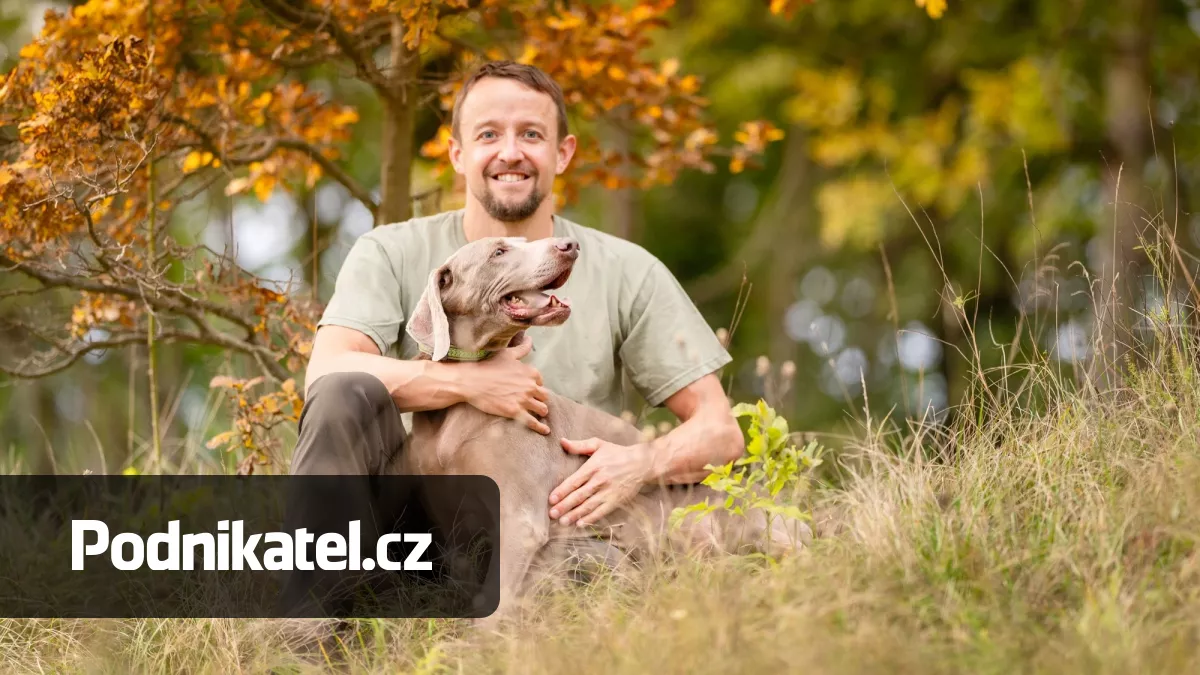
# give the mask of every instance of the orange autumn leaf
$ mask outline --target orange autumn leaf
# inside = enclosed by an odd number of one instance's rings
[[[276,178],[270,175],[264,175],[254,182],[253,188],[255,196],[262,202],[266,202],[275,188]]]
[[[319,21],[308,24],[271,14],[271,4],[236,0],[155,0],[153,25],[147,23],[146,3],[92,0],[46,15],[43,32],[20,51],[21,60],[0,81],[0,124],[16,131],[17,139],[0,150],[0,249],[7,257],[53,269],[75,251],[121,251],[115,279],[99,273],[110,260],[97,257],[82,268],[96,273],[94,283],[114,291],[93,298],[73,293],[55,329],[69,336],[146,330],[151,309],[168,338],[184,340],[197,325],[215,326],[223,345],[235,345],[272,374],[272,383],[304,368],[320,307],[294,288],[272,290],[217,251],[180,244],[162,224],[189,201],[220,190],[241,200],[267,201],[275,191],[309,191],[325,179],[352,187],[361,166],[344,155],[361,116],[322,83],[304,80],[307,64],[326,64],[378,92],[390,89],[370,80],[392,76],[374,57],[391,48],[393,19],[400,17],[401,43],[419,54],[416,99],[450,109],[458,83],[443,66],[453,62],[460,74],[481,52],[537,65],[561,83],[579,134],[589,135],[613,114],[634,127],[632,148],[613,149],[604,138],[585,137],[569,176],[556,177],[556,199],[569,200],[588,185],[616,189],[670,183],[686,170],[714,171],[713,157],[737,154],[746,164],[775,138],[771,129],[746,130],[741,143],[720,137],[708,119],[700,81],[679,58],[657,59],[650,48],[673,10],[671,0],[577,3],[535,0],[305,0]],[[271,453],[270,426],[299,413],[300,399],[294,383],[259,397],[253,380],[230,379],[213,384],[231,394],[236,429],[227,446],[240,452],[239,470],[256,470]],[[435,172],[448,168],[449,128],[441,125],[432,138],[418,139],[420,154],[435,159]],[[373,210],[380,208],[369,187],[349,190]],[[71,193],[90,200],[83,209],[55,195]],[[158,169],[152,190],[150,163]],[[505,31],[475,30],[504,25]]]

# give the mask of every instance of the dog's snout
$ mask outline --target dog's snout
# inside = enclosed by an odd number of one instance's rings
[[[557,239],[555,244],[555,248],[562,252],[571,255],[572,257],[577,256],[580,248],[579,244],[576,240],[568,238]]]

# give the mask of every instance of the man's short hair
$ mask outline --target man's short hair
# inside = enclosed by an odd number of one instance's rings
[[[485,62],[474,68],[465,79],[457,95],[452,112],[451,128],[454,138],[461,141],[460,128],[460,117],[462,104],[473,85],[480,80],[489,77],[513,79],[539,92],[549,95],[555,103],[558,119],[557,132],[560,143],[569,134],[565,98],[559,85],[543,71],[534,66],[506,60]]]

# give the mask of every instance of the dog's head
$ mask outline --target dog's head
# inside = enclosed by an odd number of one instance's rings
[[[415,341],[430,348],[432,360],[439,361],[446,357],[452,345],[465,351],[494,351],[506,347],[518,333],[531,326],[558,326],[570,316],[570,301],[555,296],[554,291],[565,284],[579,255],[579,243],[569,238],[550,238],[533,241],[511,237],[494,237],[475,241],[461,248],[430,274],[427,286],[408,322],[406,330]]]

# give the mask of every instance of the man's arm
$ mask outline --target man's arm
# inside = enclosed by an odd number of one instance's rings
[[[698,483],[711,473],[705,465],[721,466],[744,455],[745,445],[742,432],[731,410],[717,375],[709,374],[690,384],[674,394],[665,401],[665,405],[682,422],[667,434],[647,444],[653,461],[646,483],[680,484]]]
[[[740,458],[745,450],[742,432],[730,410],[727,399],[715,374],[709,374],[684,387],[667,399],[664,404],[681,420],[681,424],[665,435],[650,442],[626,447],[595,438],[579,441],[561,440],[563,447],[569,452],[591,456],[587,463],[550,494],[550,517],[567,525],[577,523],[582,526],[593,524],[629,500],[648,484],[675,484],[699,482],[709,474],[706,465],[722,465]]]
[[[305,380],[305,392],[322,375],[335,372],[367,372],[381,380],[402,412],[445,408],[466,399],[454,373],[447,364],[424,361],[407,361],[383,357],[374,341],[362,332],[341,326],[330,325],[321,327],[316,334]]]
[[[322,375],[335,372],[367,372],[383,383],[402,412],[442,409],[464,401],[488,413],[524,421],[528,427],[543,434],[549,434],[549,427],[535,418],[533,413],[544,417],[549,412],[545,402],[548,396],[538,370],[518,360],[529,353],[532,344],[528,338],[521,345],[504,350],[484,362],[445,363],[426,360],[401,360],[382,356],[374,340],[358,330],[336,325],[325,325],[317,331],[305,379],[305,391]]]

